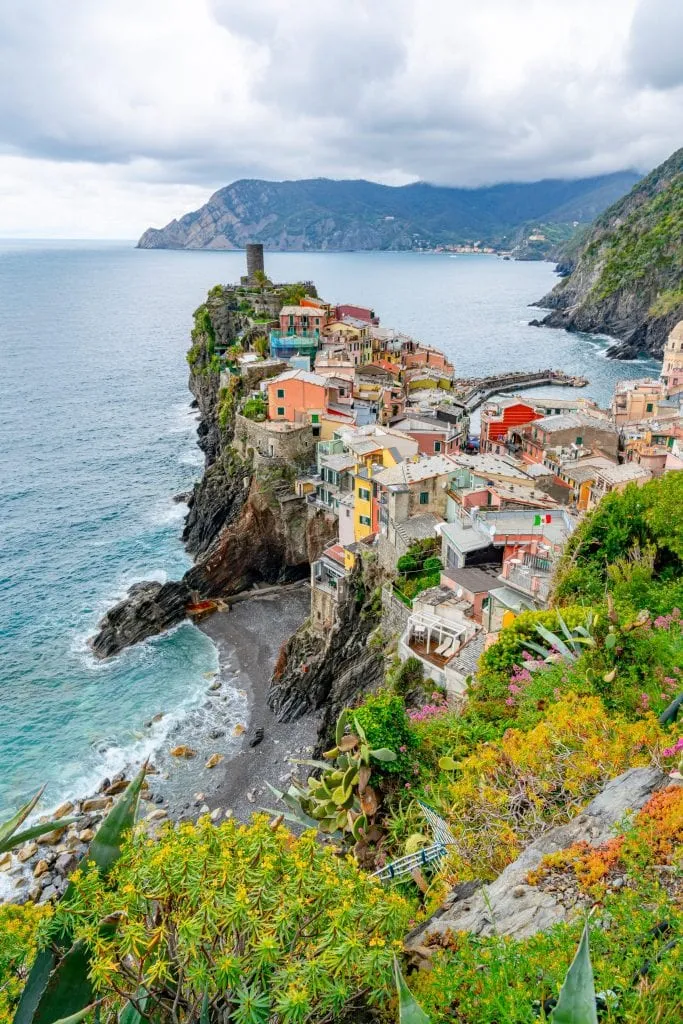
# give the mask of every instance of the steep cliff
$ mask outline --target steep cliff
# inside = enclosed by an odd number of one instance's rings
[[[597,220],[578,246],[572,241],[560,256],[561,270],[571,272],[536,305],[553,310],[540,323],[545,326],[563,327],[569,330],[611,334],[621,341],[607,353],[616,358],[633,358],[643,351],[660,357],[668,333],[683,315],[683,148],[640,181],[628,194],[606,210]]]
[[[345,600],[340,601],[336,624],[330,632],[323,635],[311,629],[307,621],[284,646],[272,677],[268,702],[279,721],[293,721],[305,714],[323,708],[320,735],[323,746],[343,708],[353,704],[360,694],[373,690],[381,683],[384,671],[383,650],[380,645],[369,643],[369,638],[380,622],[381,602],[377,585],[380,577],[372,560],[354,570]]]
[[[194,598],[229,597],[257,583],[287,582],[308,574],[310,564],[333,539],[337,531],[322,509],[312,513],[305,499],[295,496],[292,485],[293,473],[287,466],[273,465],[256,469],[233,449],[234,416],[241,389],[239,376],[232,376],[222,388],[216,349],[234,343],[243,329],[243,319],[235,310],[232,290],[216,288],[195,315],[195,327],[188,359],[191,369],[189,385],[200,413],[198,442],[205,454],[206,470],[190,496],[183,540],[196,563],[179,582],[137,584],[100,622],[91,646],[97,656],[106,657],[175,625],[185,617],[185,606]]]
[[[484,239],[508,248],[521,224],[564,225],[569,233],[577,223],[587,223],[632,186],[637,177],[631,170],[583,180],[549,180],[526,183],[511,183],[479,188],[453,188],[433,186],[422,182],[396,188],[367,181],[337,181],[326,179],[274,182],[259,180],[239,180],[217,191],[204,206],[159,229],[148,228],[137,243],[140,248],[236,249],[254,241],[276,250],[401,250]]]

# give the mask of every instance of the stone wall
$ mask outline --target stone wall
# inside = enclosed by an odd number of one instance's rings
[[[292,425],[290,429],[283,430],[281,424],[273,424],[268,421],[258,422],[237,414],[235,420],[234,446],[242,457],[246,459],[253,457],[255,467],[285,463],[311,464],[315,458],[315,449],[317,441],[310,424]]]
[[[393,593],[391,584],[387,583],[382,588],[382,610],[381,627],[383,636],[402,635],[407,625],[408,619],[411,613],[410,609],[401,602]]]

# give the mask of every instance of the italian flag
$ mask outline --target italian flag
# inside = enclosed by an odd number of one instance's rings
[[[548,513],[543,515],[537,514],[534,518],[534,526],[539,526],[543,524],[550,524],[552,521],[552,515]]]

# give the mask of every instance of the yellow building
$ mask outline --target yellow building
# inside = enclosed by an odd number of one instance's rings
[[[353,453],[357,461],[353,471],[354,479],[354,507],[353,511],[354,541],[358,541],[376,532],[378,527],[378,511],[373,498],[373,475],[395,465],[407,458],[413,458],[417,455],[418,445],[413,439],[389,428],[383,430],[375,428],[377,432],[373,435],[361,434],[345,439],[348,450]]]

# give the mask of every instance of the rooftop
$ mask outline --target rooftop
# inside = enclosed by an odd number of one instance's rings
[[[607,483],[612,484],[616,484],[641,479],[649,479],[651,475],[650,471],[635,463],[626,463],[619,465],[610,465],[606,467],[602,467],[598,470],[596,475]]]
[[[616,427],[610,423],[588,416],[577,413],[569,413],[543,417],[533,422],[532,427],[540,429],[547,433],[551,433],[574,429],[580,429],[588,426],[601,429],[607,433],[616,433]]]
[[[523,466],[518,462],[503,456],[490,453],[469,454],[460,453],[452,457],[459,465],[470,470],[474,474],[478,476],[496,476],[517,478],[521,481],[529,479],[528,466]]]
[[[435,537],[435,527],[443,521],[440,517],[432,513],[425,513],[423,514],[410,517],[402,523],[396,526],[396,531],[404,541],[410,541]]]
[[[449,569],[442,572],[444,576],[471,593],[488,593],[497,581],[500,567],[490,569],[477,567],[465,567],[457,569]]]
[[[291,305],[281,307],[279,315],[294,316],[323,316],[325,311],[317,308],[310,307]]]
[[[416,461],[404,461],[397,465],[383,470],[375,476],[375,480],[384,486],[397,485],[408,485],[453,472],[457,468],[454,462],[449,456],[435,455]]]
[[[299,380],[305,383],[325,387],[328,383],[327,378],[313,372],[302,369],[292,369],[272,378],[268,378],[266,383],[269,386],[290,380]]]
[[[338,543],[327,548],[323,551],[323,555],[343,566],[345,563],[345,555],[343,546]]]

